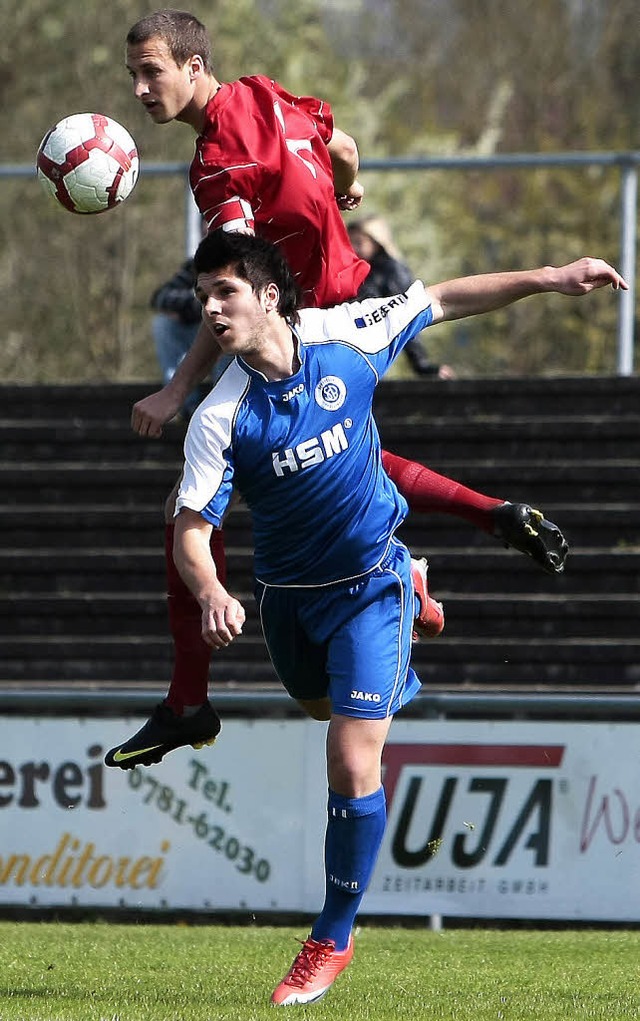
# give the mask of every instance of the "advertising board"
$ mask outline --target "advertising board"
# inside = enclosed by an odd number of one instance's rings
[[[202,750],[178,749],[157,766],[124,772],[103,766],[104,751],[138,726],[139,720],[0,717],[0,904],[234,911],[317,911],[323,896],[322,852],[327,790],[324,761],[326,725],[304,720],[226,721],[216,745]],[[399,720],[393,724],[382,761],[389,819],[380,857],[361,911],[378,914],[500,918],[635,921],[640,917],[640,728],[637,724]]]

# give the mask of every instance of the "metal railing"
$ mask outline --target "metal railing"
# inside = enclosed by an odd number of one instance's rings
[[[636,692],[618,693],[580,691],[576,692],[456,691],[431,692],[425,689],[402,711],[402,718],[443,719],[491,719],[524,720],[537,719],[577,721],[581,720],[631,722],[640,722],[640,700]],[[137,715],[148,716],[165,691],[114,685],[102,690],[38,685],[39,686],[0,687],[0,716],[14,715],[104,717]],[[215,693],[215,705],[225,716],[263,719],[267,718],[304,717],[304,712],[285,691],[274,686],[272,690],[226,690],[221,687]]]
[[[576,152],[540,154],[521,153],[487,156],[415,157],[365,159],[361,160],[361,171],[385,172],[394,171],[432,171],[441,170],[470,171],[506,169],[538,169],[544,167],[611,167],[620,169],[620,218],[619,269],[629,285],[629,291],[619,291],[617,331],[617,374],[623,376],[633,375],[634,351],[635,290],[637,251],[638,187],[638,167],[640,163],[640,151],[622,152]],[[188,164],[179,162],[144,164],[144,175],[183,176],[185,183],[185,246],[187,257],[194,251],[201,237],[200,217],[189,187],[187,174]],[[35,176],[33,165],[0,164],[0,178]]]

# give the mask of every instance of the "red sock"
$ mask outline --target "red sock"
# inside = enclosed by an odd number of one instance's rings
[[[169,523],[165,528],[165,552],[169,624],[174,644],[174,665],[172,679],[165,701],[176,713],[181,714],[185,705],[193,706],[204,703],[208,696],[209,667],[212,650],[201,638],[202,611],[199,604],[180,576],[173,559],[173,547],[174,525]],[[226,580],[226,565],[222,531],[214,529],[211,538],[211,548],[218,575],[223,585]]]
[[[383,450],[382,455],[383,467],[407,502],[412,511],[427,512],[442,512],[462,518],[489,533],[493,533],[491,510],[506,501],[478,493],[415,462],[410,461]]]

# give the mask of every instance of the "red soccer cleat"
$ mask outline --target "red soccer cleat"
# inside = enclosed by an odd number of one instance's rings
[[[309,937],[302,945],[302,949],[296,957],[290,970],[274,991],[271,998],[271,1004],[285,1006],[295,1004],[316,1002],[322,998],[339,975],[349,964],[353,956],[353,937],[350,936],[347,948],[343,951],[336,951],[334,940],[317,941]]]
[[[428,564],[426,558],[418,560],[411,560],[414,589],[420,603],[420,611],[414,622],[413,640],[417,641],[420,636],[431,638],[439,636],[443,631],[445,622],[442,604],[431,597],[428,591],[427,576]]]

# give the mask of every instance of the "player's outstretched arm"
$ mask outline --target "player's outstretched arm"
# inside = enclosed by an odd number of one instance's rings
[[[212,527],[200,514],[184,507],[175,519],[174,542],[174,561],[183,579],[198,601],[202,610],[202,639],[214,649],[224,648],[241,633],[245,618],[244,608],[236,598],[230,595],[218,579],[215,564],[211,555],[210,542]]]
[[[614,290],[628,288],[628,284],[616,270],[603,260],[586,257],[558,268],[549,266],[533,270],[500,273],[482,274],[446,281],[426,289],[432,300],[433,321],[452,320],[492,311],[534,294],[554,292],[574,296],[580,296],[610,284]]]
[[[157,438],[162,435],[162,427],[176,415],[188,394],[209,374],[222,352],[205,325],[201,326],[191,347],[177,368],[173,377],[161,390],[137,402],[132,409],[131,423],[133,430],[143,436]]]

